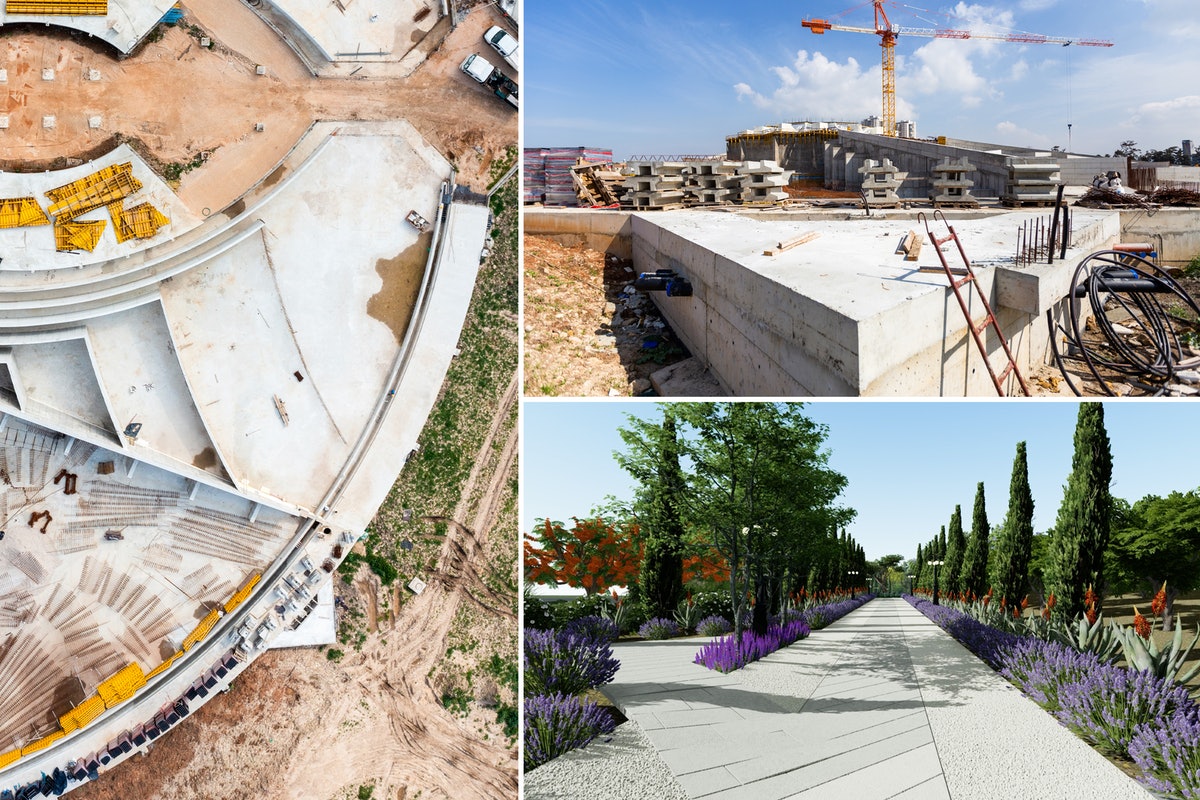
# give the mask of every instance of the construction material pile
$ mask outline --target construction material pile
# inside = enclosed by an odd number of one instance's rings
[[[1147,208],[1167,206],[1180,207],[1200,207],[1200,192],[1184,189],[1167,187],[1156,189],[1145,195],[1133,192],[1119,192],[1104,188],[1091,188],[1075,205],[1094,208],[1129,208],[1136,207]]]
[[[1100,392],[1113,397],[1119,393],[1116,387],[1123,382],[1131,390],[1157,395],[1196,396],[1200,390],[1200,306],[1184,287],[1163,269],[1139,255],[1123,250],[1104,250],[1089,255],[1076,268],[1069,297],[1087,299],[1093,316],[1085,320],[1081,315],[1082,303],[1069,302],[1068,319],[1058,326],[1047,312],[1055,360],[1070,388],[1079,397],[1082,393],[1073,383],[1064,361],[1079,361],[1097,382]],[[1061,353],[1058,347],[1059,335],[1065,339],[1066,347]]]
[[[547,206],[574,207],[579,203],[571,169],[581,161],[589,163],[612,163],[612,149],[585,147],[559,147],[555,148],[525,148],[523,155],[524,203],[542,203]]]

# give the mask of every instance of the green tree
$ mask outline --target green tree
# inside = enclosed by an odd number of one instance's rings
[[[997,572],[994,584],[1001,598],[1007,598],[1009,602],[1019,602],[1029,591],[1029,570],[1033,541],[1033,521],[1034,504],[1029,483],[1026,447],[1026,442],[1018,442],[1013,465],[1007,514],[998,534],[996,562]]]
[[[683,560],[688,545],[683,517],[687,486],[680,463],[676,418],[670,405],[663,405],[663,420],[658,426],[629,416],[629,428],[618,430],[628,449],[617,455],[618,463],[640,483],[634,506],[642,536],[643,556],[639,577],[640,597],[647,617],[671,617],[683,597]]]
[[[1103,404],[1093,402],[1080,404],[1075,432],[1072,465],[1054,528],[1051,551],[1051,588],[1057,598],[1055,613],[1063,620],[1071,621],[1084,610],[1084,594],[1087,586],[1093,586],[1097,597],[1097,612],[1101,612],[1104,590],[1104,554],[1108,545],[1112,499],[1110,493],[1112,460],[1109,440],[1104,425]]]
[[[961,507],[956,505],[950,521],[946,542],[944,558],[945,564],[940,570],[939,581],[941,590],[947,593],[960,590],[960,579],[966,547],[966,539],[962,526]]]
[[[1200,588],[1200,489],[1185,493],[1173,492],[1166,497],[1149,495],[1134,503],[1120,526],[1113,528],[1113,543],[1117,561],[1124,569],[1145,581],[1146,587],[1153,592],[1166,582],[1166,608],[1163,618],[1165,628],[1173,627],[1173,604],[1179,593]]]
[[[828,451],[821,450],[828,430],[802,415],[800,404],[727,403],[680,403],[673,406],[681,427],[686,426],[689,434],[680,448],[681,461],[690,464],[690,517],[706,527],[712,538],[712,544],[726,559],[730,569],[730,600],[736,635],[741,636],[741,614],[750,593],[755,599],[755,626],[765,629],[773,588],[781,586],[793,550],[812,547],[855,516],[853,511],[834,504],[847,483],[845,477],[828,467]]]
[[[962,593],[980,596],[986,593],[990,528],[986,513],[984,489],[984,483],[979,481],[974,502],[971,533],[964,556],[959,585]]]

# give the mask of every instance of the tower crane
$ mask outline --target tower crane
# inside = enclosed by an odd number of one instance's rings
[[[912,27],[895,25],[890,22],[884,7],[886,0],[871,0],[874,9],[875,27],[871,28],[845,25],[822,19],[803,19],[801,25],[816,34],[823,34],[829,30],[880,35],[882,52],[882,119],[885,136],[895,136],[895,43],[898,35],[960,40],[971,39],[993,40],[1029,44],[1049,44],[1112,47],[1114,43],[1103,39],[1069,38],[1027,33],[983,34],[962,30]]]

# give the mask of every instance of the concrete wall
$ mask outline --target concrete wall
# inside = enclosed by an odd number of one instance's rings
[[[654,301],[693,355],[705,363],[726,392],[736,396],[994,396],[996,391],[951,288],[928,290],[922,282],[907,300],[877,313],[855,317],[785,286],[765,275],[656,224],[655,215],[635,215],[632,222],[635,269],[642,271],[675,269],[694,283],[693,297],[670,298],[654,293]],[[978,268],[976,274],[1024,375],[1049,360],[1049,332],[1045,317],[1048,309],[1059,322],[1067,310],[1066,294],[1077,262],[1088,252],[1112,245],[1119,233],[1116,213],[1081,218],[1078,244],[1066,261],[1023,267]],[[997,372],[1006,364],[999,339],[988,331],[983,339]],[[979,322],[985,311],[968,286],[964,292],[972,318]],[[1009,393],[1020,393],[1014,383]]]
[[[1140,209],[1121,210],[1120,215],[1121,241],[1130,242],[1148,241],[1154,244],[1159,254],[1157,262],[1165,266],[1179,267],[1185,265],[1200,252],[1200,209],[1182,208],[1164,208],[1150,214]]]
[[[522,213],[524,233],[546,237],[566,246],[583,246],[596,251],[614,255],[622,259],[629,259],[633,257],[631,236],[630,213],[613,210],[573,210],[569,209],[551,210],[525,208]]]
[[[1094,175],[1112,170],[1128,173],[1126,158],[1067,157],[1064,153],[1042,151],[945,138],[945,144],[924,140],[913,140],[842,131],[838,139],[827,143],[825,153],[825,174],[827,188],[858,191],[863,177],[857,172],[866,159],[880,160],[887,158],[908,175],[899,194],[902,198],[927,199],[931,191],[932,168],[948,157],[954,160],[965,157],[977,170],[965,176],[974,182],[971,192],[977,198],[999,197],[1005,193],[1008,177],[1008,166],[1013,161],[1059,164],[1061,180],[1067,185],[1090,186]]]
[[[820,132],[782,132],[768,135],[760,134],[727,138],[726,158],[733,161],[755,161],[774,160],[785,170],[793,171],[797,179],[821,177],[823,173],[824,151],[826,142],[832,138],[830,133]]]

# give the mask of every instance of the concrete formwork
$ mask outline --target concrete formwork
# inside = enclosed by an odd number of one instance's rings
[[[1111,170],[1126,170],[1127,162],[1124,157],[1114,158],[1072,156],[1062,153],[944,138],[935,141],[898,138],[850,131],[838,131],[838,138],[825,142],[824,163],[825,186],[830,189],[856,191],[861,187],[862,176],[859,171],[868,159],[878,161],[887,158],[909,176],[899,193],[902,198],[927,198],[933,189],[934,169],[945,159],[957,160],[965,157],[975,167],[973,192],[978,197],[999,197],[1006,193],[1010,165],[1014,163],[1054,163],[1060,166],[1061,180],[1067,185],[1090,186],[1093,175]]]
[[[906,231],[922,228],[912,215],[849,219],[809,213],[754,215],[682,211],[656,214],[630,214],[616,231],[628,226],[635,268],[641,272],[671,268],[687,278],[695,289],[692,297],[653,296],[666,319],[695,356],[705,363],[727,393],[740,396],[990,396],[996,393],[944,274],[917,272],[917,266],[939,266],[935,252],[928,245],[916,265],[893,253]],[[1043,363],[1048,355],[1047,309],[1060,319],[1074,268],[1087,253],[1110,246],[1121,235],[1117,212],[1075,211],[1074,243],[1065,261],[1016,268],[1013,257],[1017,227],[1034,213],[954,214],[952,220],[1023,372]],[[605,213],[527,216],[527,233],[553,227],[560,238],[574,222],[583,238]],[[764,248],[814,230],[820,237],[774,256],[763,256]],[[1004,363],[999,341],[988,335],[985,342],[995,365]],[[984,312],[972,297],[971,314],[977,322]],[[959,259],[953,249],[948,256],[953,266]]]

